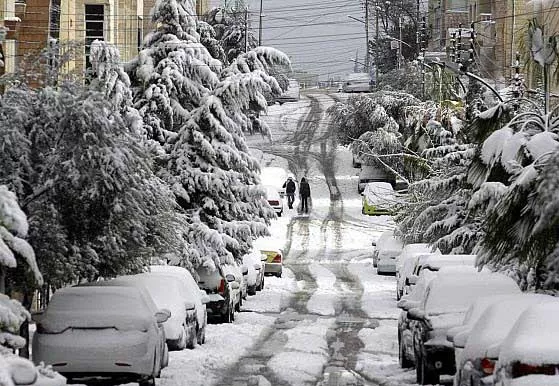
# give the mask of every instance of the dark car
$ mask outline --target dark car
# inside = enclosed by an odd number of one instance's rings
[[[237,304],[239,300],[240,287],[239,283],[235,280],[235,276],[231,274],[225,274],[221,268],[211,269],[213,268],[200,267],[197,271],[199,278],[198,284],[201,289],[205,290],[209,297],[209,303],[207,303],[208,318],[221,321],[225,323],[231,323],[235,317],[234,313],[236,308],[238,308]]]

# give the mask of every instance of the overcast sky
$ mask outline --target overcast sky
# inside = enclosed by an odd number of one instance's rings
[[[349,60],[355,58],[357,49],[362,62],[365,50],[365,37],[364,24],[347,17],[349,15],[363,20],[364,11],[360,0],[263,0],[263,45],[272,46],[281,50],[291,57],[293,68],[303,70],[320,75],[321,79],[325,80],[329,77],[341,76],[353,71],[354,64]],[[257,37],[258,35],[258,17],[260,5],[260,0],[249,0],[249,7],[251,14],[251,25]],[[213,4],[218,5],[220,1],[214,0]]]

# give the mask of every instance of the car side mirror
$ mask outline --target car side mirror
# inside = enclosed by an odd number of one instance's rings
[[[407,311],[407,315],[408,319],[414,320],[421,321],[425,319],[425,312],[419,308],[415,307],[417,308],[412,308]]]
[[[186,311],[190,311],[195,310],[195,304],[192,302],[187,301],[186,303],[185,301],[185,307]]]
[[[268,258],[266,254],[262,254],[261,256],[261,260],[262,262],[266,262]]]
[[[200,290],[201,296],[201,300],[202,304],[206,304],[210,302],[210,298],[204,290]]]
[[[455,347],[460,348],[464,348],[467,342],[469,335],[469,331],[462,331],[454,336],[452,341]]]
[[[408,285],[415,285],[417,282],[418,278],[419,277],[415,275],[411,275],[407,280],[408,280]]]
[[[254,264],[254,269],[258,271],[260,270],[262,266],[260,265],[262,264]]]
[[[240,287],[239,283],[235,282],[234,280],[231,284],[231,287],[236,290],[240,288]]]
[[[377,245],[375,241],[371,241],[373,242],[371,243],[373,247],[376,247]]]
[[[171,311],[167,309],[159,309],[155,314],[156,321],[160,324],[166,322],[171,316]]]
[[[228,283],[229,282],[234,282],[235,280],[235,276],[231,274],[227,274],[225,277]]]
[[[402,299],[398,301],[397,306],[399,308],[407,311],[407,310],[418,307],[419,306],[419,302],[407,299]]]
[[[242,274],[244,275],[248,275],[248,267],[243,267],[242,270]]]
[[[38,376],[38,372],[33,363],[27,360],[22,358],[14,357],[9,360],[9,365],[11,377],[15,385],[33,385],[36,383]]]

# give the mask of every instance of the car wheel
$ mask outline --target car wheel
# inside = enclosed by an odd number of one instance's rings
[[[185,346],[189,349],[193,349],[196,347],[197,339],[197,333],[198,329],[197,326],[193,334],[190,334],[189,338]]]
[[[153,376],[151,376],[147,378],[144,378],[138,382],[139,384],[139,386],[155,386],[155,380]]]
[[[231,309],[231,321],[232,323],[235,319],[235,310],[233,306]]]
[[[252,296],[256,295],[257,287],[256,285],[249,287],[247,290],[248,295]]]
[[[403,367],[404,369],[413,367],[413,362],[407,358],[407,357],[404,346],[400,338],[399,341],[399,363],[402,369]]]
[[[236,312],[240,312],[240,308],[242,304],[242,296],[241,298],[240,296],[239,301],[236,305],[234,309]]]
[[[197,334],[197,342],[200,346],[201,345],[205,343],[205,327],[198,329]]]
[[[433,370],[428,367],[424,355],[420,354],[418,361],[416,373],[417,377],[417,383],[421,385],[434,385],[439,384],[440,380],[440,376],[437,372]]]
[[[280,217],[282,216],[283,211],[282,211],[278,213],[277,216]]]
[[[228,308],[225,314],[223,315],[222,316],[222,322],[225,323],[230,323],[233,321],[232,316],[231,307],[228,307]]]
[[[279,272],[277,275],[278,278],[281,278],[282,276],[282,272]]]

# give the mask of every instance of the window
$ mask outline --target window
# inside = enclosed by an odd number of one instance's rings
[[[90,51],[91,43],[95,40],[104,40],[104,5],[85,4],[85,45],[86,67],[86,71],[91,68],[90,55]]]
[[[143,18],[142,16],[138,16],[137,23],[137,43],[138,53],[141,49],[143,44],[144,31],[143,33]]]

